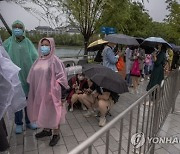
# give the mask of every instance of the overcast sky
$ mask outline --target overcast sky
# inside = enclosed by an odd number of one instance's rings
[[[39,25],[43,26],[47,25],[48,27],[48,24],[42,20],[39,23],[39,20],[37,18],[33,16],[29,13],[24,10],[24,9],[17,5],[12,3],[2,2],[0,2],[0,11],[3,16],[8,24],[9,25],[11,25],[13,21],[14,21],[17,19],[21,20],[25,25],[27,30],[33,29]],[[149,12],[150,16],[152,17],[154,21],[159,21],[159,22],[163,21],[163,20],[168,13],[168,12],[166,9],[167,4],[166,6],[165,0],[149,0],[149,4],[146,0],[144,0],[145,2],[145,8],[150,11]],[[0,26],[2,26],[1,20],[0,22]],[[133,1],[137,1],[139,0],[135,0]],[[180,3],[180,0],[178,0],[179,1]]]

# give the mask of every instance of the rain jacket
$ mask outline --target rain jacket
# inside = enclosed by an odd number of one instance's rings
[[[0,42],[0,120],[3,117],[5,112],[7,112],[8,117],[11,118],[13,117],[14,113],[22,109],[26,106],[26,98],[22,88],[21,83],[19,80],[18,74],[20,70],[20,68],[15,65],[10,59],[4,48]]]
[[[26,96],[28,95],[29,87],[29,86],[26,80],[30,69],[32,65],[37,58],[38,56],[37,51],[32,43],[25,35],[25,29],[24,25],[20,20],[19,22],[18,20],[14,22],[12,26],[16,24],[20,24],[21,25],[24,27],[24,35],[23,33],[24,39],[20,42],[18,42],[14,34],[6,40],[4,41],[3,45],[5,49],[8,53],[10,57],[14,64],[15,64],[22,69],[20,71],[19,73],[19,77],[22,84],[22,86]]]
[[[65,105],[63,105],[61,101],[62,97],[62,88],[63,86],[66,90],[67,89],[69,88],[68,84],[67,77],[64,65],[60,59],[54,54],[55,50],[55,46],[54,41],[52,38],[46,38],[50,43],[51,47],[51,51],[49,55],[45,57],[41,55],[40,48],[42,40],[40,40],[38,49],[39,55],[39,57],[33,65],[30,71],[28,76],[27,81],[30,85],[30,89],[28,97],[27,110],[28,116],[31,122],[35,122],[41,128],[48,128],[53,129],[58,128],[60,122],[64,122],[65,120],[65,113],[66,115]]]

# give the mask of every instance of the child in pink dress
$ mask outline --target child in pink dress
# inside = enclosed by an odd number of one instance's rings
[[[53,136],[49,144],[51,146],[56,145],[60,138],[59,131],[60,123],[65,121],[65,116],[66,112],[65,107],[65,98],[63,92],[69,88],[66,74],[64,65],[58,57],[54,54],[55,50],[55,44],[53,38],[44,38],[40,40],[38,50],[39,54],[39,58],[36,60],[31,69],[28,76],[27,81],[30,85],[30,89],[28,97],[27,109],[29,118],[31,122],[36,122],[37,126],[44,129],[35,135],[38,139],[47,136],[51,136],[53,131]]]

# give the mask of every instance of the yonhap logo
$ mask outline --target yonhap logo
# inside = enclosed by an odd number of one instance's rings
[[[144,133],[140,132],[142,133],[138,133],[134,134],[131,138],[131,142],[133,146],[134,144],[134,148],[138,148],[144,145],[145,141],[145,138]]]
[[[137,133],[132,136],[131,138],[131,142],[134,147],[135,149],[136,147],[136,149],[141,147],[142,146],[143,146],[146,141],[150,144],[178,144],[180,143],[180,139],[177,137],[147,137],[146,139],[144,133],[140,132],[142,133]]]

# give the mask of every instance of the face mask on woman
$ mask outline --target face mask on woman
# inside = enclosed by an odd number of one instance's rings
[[[13,30],[13,34],[16,36],[22,36],[23,34],[23,30],[19,28],[14,28]]]
[[[50,46],[41,46],[40,50],[42,54],[43,56],[44,54],[44,56],[49,54],[50,52]]]

